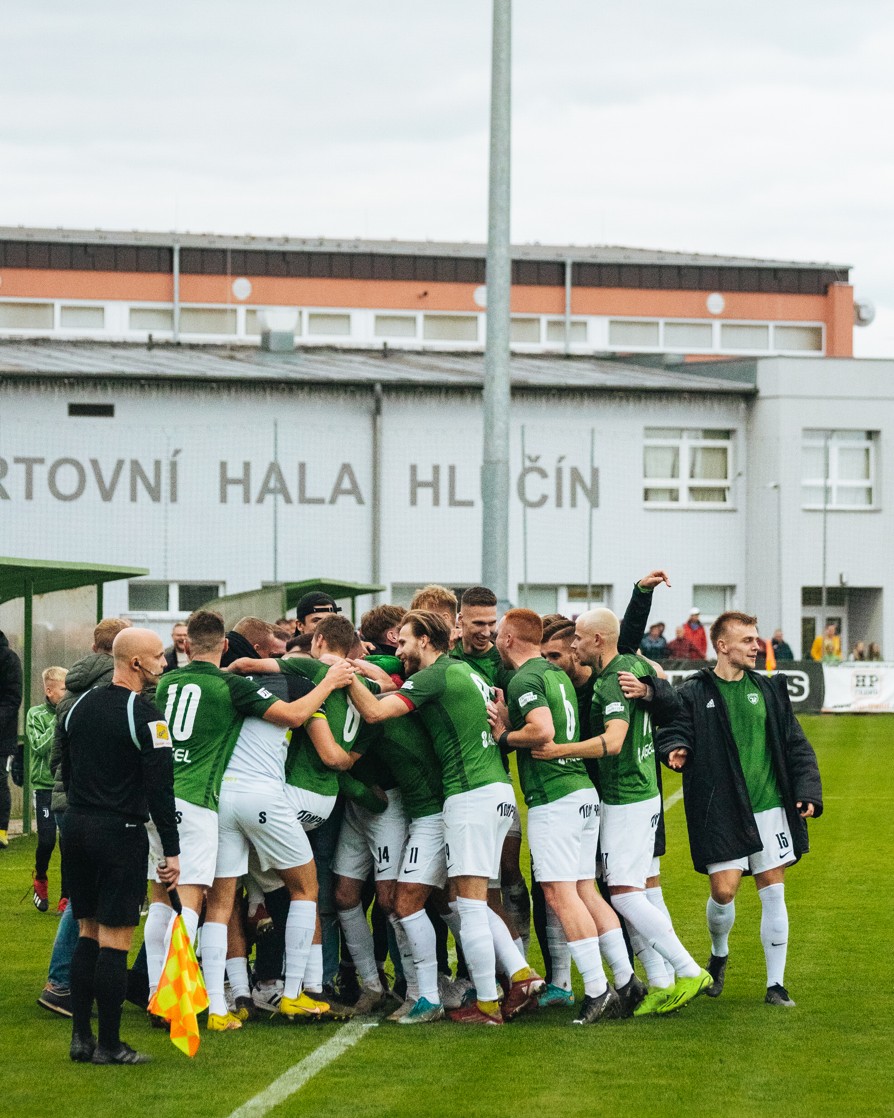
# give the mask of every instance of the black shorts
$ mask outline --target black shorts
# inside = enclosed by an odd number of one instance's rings
[[[74,919],[91,919],[106,927],[135,927],[139,924],[140,912],[147,888],[148,837],[144,824],[128,821],[122,817],[89,815],[78,813],[69,808],[62,818],[61,841]]]

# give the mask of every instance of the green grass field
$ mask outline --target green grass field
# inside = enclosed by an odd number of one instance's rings
[[[749,880],[740,893],[725,992],[719,1000],[701,999],[677,1015],[573,1029],[568,1010],[549,1010],[497,1030],[469,1030],[447,1023],[412,1030],[382,1023],[272,1111],[272,1115],[394,1115],[581,1116],[585,1115],[864,1116],[894,1115],[894,1042],[890,939],[892,907],[884,873],[890,855],[894,770],[887,755],[894,719],[886,716],[828,716],[802,720],[817,749],[825,787],[825,816],[811,825],[812,852],[788,875],[787,892],[791,926],[787,984],[798,1005],[791,1011],[764,1006],[764,964],[758,936],[759,903]],[[224,1118],[338,1031],[341,1026],[254,1024],[235,1034],[203,1034],[200,1051],[192,1062],[176,1051],[164,1034],[149,1029],[141,1012],[127,1005],[121,1035],[156,1058],[150,1066],[102,1069],[68,1062],[69,1024],[35,1005],[45,976],[57,918],[19,901],[29,882],[34,838],[15,841],[0,858],[0,939],[4,951],[0,989],[0,1053],[6,1114],[20,1117],[58,1112],[68,1118],[92,1115]],[[701,962],[711,950],[704,922],[706,881],[690,869],[682,803],[667,812],[669,856],[663,860],[663,888],[679,935]],[[56,855],[51,866],[51,897],[59,894]],[[677,777],[669,777],[664,795],[675,790]]]

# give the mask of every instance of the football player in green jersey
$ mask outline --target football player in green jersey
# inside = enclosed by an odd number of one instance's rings
[[[332,690],[344,687],[354,672],[348,663],[336,664],[310,693],[288,704],[263,688],[218,668],[227,644],[222,616],[212,611],[194,611],[187,623],[190,665],[165,674],[158,684],[156,701],[168,721],[173,741],[175,795],[181,839],[181,883],[179,891],[190,936],[194,938],[205,890],[213,884],[217,850],[217,809],[221,781],[245,717],[250,715],[285,726],[300,726],[309,720]],[[152,885],[152,904],[145,934],[150,986],[157,985],[165,955],[164,942],[171,915],[167,894],[157,875]],[[342,764],[343,754],[329,737],[328,743],[332,764]],[[161,858],[160,848],[150,826],[150,853],[157,863]],[[328,734],[328,727],[319,719],[319,727]],[[227,1020],[225,1028],[240,1027]]]
[[[508,687],[507,704],[497,704],[491,721],[503,747],[516,749],[521,787],[528,809],[528,834],[535,878],[541,884],[547,904],[559,919],[572,956],[585,982],[585,996],[574,1022],[584,1024],[631,1013],[647,991],[632,971],[617,916],[596,891],[594,877],[599,835],[599,797],[580,759],[537,760],[530,750],[548,743],[571,744],[577,740],[579,720],[572,679],[541,656],[543,626],[539,615],[526,609],[512,609],[501,620],[496,645],[505,665],[515,670]],[[603,954],[612,968],[618,993],[608,985],[602,966]]]
[[[445,797],[444,818],[448,874],[457,897],[463,951],[477,991],[477,1003],[454,1012],[453,1019],[476,1024],[498,1025],[502,1023],[496,984],[496,961],[511,979],[511,1005],[519,1010],[543,989],[543,981],[528,967],[513,942],[507,926],[487,905],[488,882],[499,872],[500,851],[514,810],[511,788],[489,727],[487,705],[492,692],[487,682],[466,664],[447,655],[451,636],[447,625],[437,613],[412,610],[405,618],[399,634],[398,653],[409,678],[397,692],[376,698],[356,681],[349,693],[364,718],[375,723],[419,711],[442,767]]]
[[[457,622],[461,637],[451,650],[451,656],[467,663],[493,686],[505,694],[511,672],[505,665],[494,643],[497,629],[497,598],[491,589],[481,586],[467,588],[462,594]],[[520,868],[521,833],[520,816],[517,809],[503,844],[499,880],[500,888],[489,891],[489,903],[508,923],[522,951],[526,953],[530,935],[531,904],[526,882]]]
[[[711,975],[697,965],[676,935],[667,914],[651,905],[644,892],[654,850],[654,836],[660,813],[651,725],[646,708],[639,700],[628,700],[617,677],[624,670],[640,677],[653,675],[653,669],[639,656],[618,654],[620,623],[613,611],[602,608],[585,612],[577,620],[574,648],[578,658],[596,671],[591,728],[595,736],[573,745],[548,744],[534,751],[535,758],[597,757],[603,802],[601,843],[604,875],[615,908],[672,966],[678,980],[671,987],[654,987],[636,1009],[635,1015],[671,1012],[711,986]]]

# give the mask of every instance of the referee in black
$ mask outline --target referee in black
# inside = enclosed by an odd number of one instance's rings
[[[62,779],[69,800],[61,831],[63,855],[70,872],[70,899],[80,936],[71,964],[73,1027],[70,1054],[72,1061],[99,1064],[142,1064],[151,1059],[121,1041],[119,1031],[127,980],[127,956],[145,894],[149,846],[145,823],[151,815],[160,835],[167,864],[159,873],[170,890],[179,879],[179,842],[175,816],[172,750],[167,724],[154,706],[139,694],[145,685],[155,686],[165,667],[163,642],[147,629],[127,628],[113,642],[114,672],[112,682],[85,692],[65,717],[60,733]],[[98,1038],[92,1036],[91,1017],[94,1000],[97,1008]]]

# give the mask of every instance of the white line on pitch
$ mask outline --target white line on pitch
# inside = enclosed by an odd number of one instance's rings
[[[344,1026],[331,1038],[272,1082],[268,1087],[232,1112],[229,1118],[260,1118],[299,1089],[313,1077],[361,1039],[369,1028],[376,1027],[378,1022],[354,1022]]]
[[[665,812],[667,811],[683,798],[683,791],[681,787],[665,799],[663,805]]]

